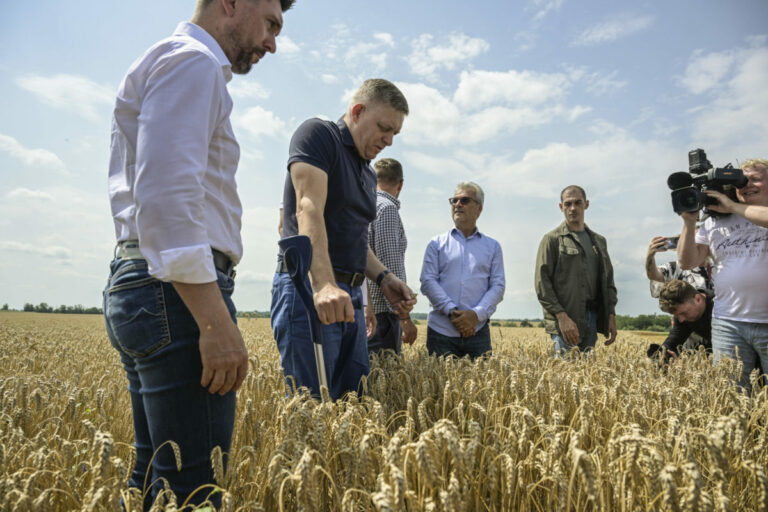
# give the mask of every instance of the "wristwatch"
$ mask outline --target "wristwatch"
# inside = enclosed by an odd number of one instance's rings
[[[376,278],[376,285],[380,287],[383,280],[386,275],[390,273],[390,270],[386,269],[385,268]]]

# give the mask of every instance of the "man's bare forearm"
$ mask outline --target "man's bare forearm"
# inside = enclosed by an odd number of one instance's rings
[[[759,226],[766,228],[768,228],[768,206],[750,205],[742,203],[734,203],[732,209],[734,213]]]
[[[656,265],[654,255],[654,253],[649,253],[646,258],[645,266],[646,272],[648,279],[659,282],[663,282],[664,280],[663,276]]]
[[[227,307],[222,297],[221,292],[216,282],[197,284],[183,283],[174,281],[172,284],[184,303],[191,313],[197,324],[201,332],[219,327],[226,322],[233,323]]]
[[[312,286],[315,291],[329,283],[335,284],[335,280],[328,250],[328,242],[323,213],[314,204],[309,198],[305,197],[297,201],[297,213],[298,233],[309,236],[312,247],[312,259],[309,273]]]
[[[375,255],[372,249],[368,248],[367,256],[366,269],[365,273],[368,278],[375,282],[376,279],[381,272],[386,269],[386,268]]]

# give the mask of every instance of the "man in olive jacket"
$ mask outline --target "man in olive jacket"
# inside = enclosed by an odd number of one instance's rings
[[[561,192],[560,210],[565,214],[565,221],[543,237],[538,250],[535,273],[535,290],[544,311],[545,329],[554,341],[556,358],[575,348],[582,352],[590,351],[595,346],[598,331],[606,337],[605,345],[611,345],[616,339],[615,308],[617,301],[617,293],[613,277],[613,269],[608,252],[605,238],[588,228],[584,221],[584,214],[589,205],[585,192],[580,186],[570,185]]]

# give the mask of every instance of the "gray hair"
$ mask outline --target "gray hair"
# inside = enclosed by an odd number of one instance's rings
[[[455,187],[455,191],[462,190],[470,190],[473,192],[474,198],[480,205],[484,205],[484,193],[481,187],[477,183],[470,181],[465,182],[461,182]]]
[[[391,82],[385,79],[376,78],[366,80],[353,96],[351,105],[359,104],[382,103],[407,116],[409,112],[407,100],[401,91]]]

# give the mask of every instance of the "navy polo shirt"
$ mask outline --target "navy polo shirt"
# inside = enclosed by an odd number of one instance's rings
[[[360,157],[346,123],[341,119],[336,123],[313,117],[301,124],[292,137],[289,148],[288,171],[285,182],[283,198],[283,237],[298,235],[295,191],[290,175],[290,166],[296,162],[304,162],[320,169],[328,174],[328,187],[324,215],[331,264],[334,269],[342,271],[364,273],[367,263],[368,239],[368,226],[376,217],[376,176],[370,165],[370,161]]]

